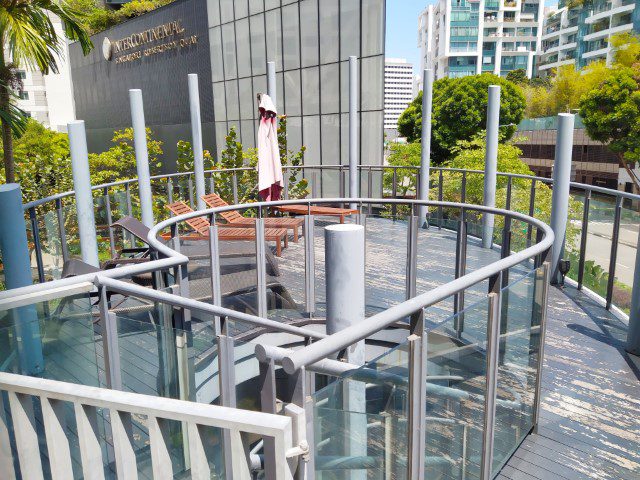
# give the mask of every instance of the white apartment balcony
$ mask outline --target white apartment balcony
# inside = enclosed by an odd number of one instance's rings
[[[595,50],[588,52],[583,53],[582,57],[586,59],[589,58],[593,58],[602,56],[605,57],[608,53],[610,49],[609,46],[605,46],[605,47]]]
[[[625,5],[613,6],[610,8],[603,11],[595,12],[584,20],[586,24],[591,24],[596,23],[600,20],[605,19],[613,15],[634,11],[635,7],[635,3],[630,3]]]
[[[574,58],[569,58],[571,59],[566,59],[553,62],[552,63],[542,64],[538,66],[538,69],[542,71],[554,68],[557,68],[564,65],[569,65],[574,64],[575,60]]]
[[[596,32],[583,36],[584,41],[589,41],[607,37],[622,32],[629,31],[633,29],[633,23],[628,23],[626,24],[620,25],[610,28],[606,28],[597,32]]]
[[[572,43],[568,43],[552,47],[546,50],[544,53],[552,53],[570,49],[578,47],[576,42],[570,42]]]
[[[561,28],[552,32],[549,32],[542,35],[542,40],[548,40],[552,38],[559,37],[560,35],[564,35],[568,34],[577,33],[578,29],[577,25],[565,28]]]

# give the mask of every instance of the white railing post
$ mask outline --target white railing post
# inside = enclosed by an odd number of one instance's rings
[[[93,198],[92,194],[85,126],[84,121],[78,120],[68,123],[68,131],[76,205],[78,226],[82,257],[84,262],[99,268],[99,263]]]
[[[356,56],[350,56],[349,59],[349,197],[354,198],[359,198],[359,177],[358,173],[359,159],[359,137],[358,104],[358,60]],[[350,209],[357,209],[357,204],[351,202]]]
[[[151,189],[149,165],[146,131],[142,93],[140,89],[130,89],[130,104],[134,137],[134,143],[140,200],[142,223],[150,228],[155,224],[153,212],[152,193]]]
[[[192,137],[192,148],[194,159],[194,171],[197,209],[202,210],[206,208],[205,202],[202,198],[205,194],[205,182],[204,167],[203,144],[201,118],[200,99],[199,93],[198,74],[188,74],[188,81],[190,106]]]
[[[558,124],[553,175],[552,205],[550,226],[554,232],[555,237],[551,257],[551,284],[558,284],[561,280],[561,275],[559,271],[559,263],[563,256],[569,210],[569,199],[571,176],[571,170],[573,143],[574,114],[560,113],[558,117]]]
[[[496,198],[497,166],[499,131],[500,101],[500,87],[495,85],[490,85],[488,92],[488,101],[486,127],[486,146],[485,163],[484,186],[484,206],[491,207],[495,207]],[[486,213],[483,216],[483,229],[482,242],[483,248],[491,248],[493,243],[494,221],[494,215]]]
[[[432,111],[433,69],[425,69],[423,72],[423,88],[422,111],[421,161],[419,183],[419,191],[418,200],[429,201],[430,156],[431,152],[431,127]],[[428,213],[428,207],[425,205],[420,205],[418,215],[420,220],[421,226],[426,226],[426,217]]]

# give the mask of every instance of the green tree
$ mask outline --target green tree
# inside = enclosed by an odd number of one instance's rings
[[[611,75],[585,95],[580,102],[580,114],[588,134],[593,139],[607,144],[612,151],[616,153],[620,161],[639,190],[640,183],[634,172],[630,168],[627,162],[635,162],[640,160],[640,68],[619,67],[611,71]]]
[[[22,136],[14,141],[14,162],[16,179],[20,182],[24,203],[29,202],[55,194],[73,190],[73,184],[67,134],[51,131],[35,120],[29,118]],[[5,182],[4,174],[0,171],[0,181]]]
[[[416,142],[404,144],[394,143],[389,146],[390,153],[387,159],[388,166],[406,166],[419,167],[421,160],[421,144]],[[396,195],[402,197],[407,196],[416,192],[417,180],[417,170],[407,169],[396,169]],[[384,191],[391,193],[393,189],[394,177],[393,172],[386,168],[383,178]]]
[[[92,184],[96,185],[128,179],[137,178],[135,152],[133,142],[133,128],[127,128],[115,131],[112,140],[113,146],[105,152],[89,154],[89,161]],[[150,171],[151,175],[156,175],[160,173],[161,163],[159,158],[162,154],[162,142],[154,139],[152,130],[147,127],[146,132]]]
[[[79,41],[84,53],[88,53],[93,46],[80,20],[82,14],[68,4],[66,0],[34,0],[28,1],[0,0],[0,37],[2,41],[0,52],[0,118],[2,126],[2,134],[5,177],[7,182],[15,182],[13,135],[23,133],[25,126],[25,114],[13,104],[13,89],[21,87],[17,69],[27,66],[40,71],[45,74],[58,71],[58,57],[62,51],[62,40],[55,31],[50,15],[55,15],[62,20],[65,36],[70,39]]]
[[[502,133],[505,140],[509,139],[514,133],[517,125],[523,118],[525,107],[525,98],[520,87],[507,80],[491,74],[483,74],[453,79],[442,79],[434,82],[432,122],[432,160],[436,165],[450,158],[454,147],[459,140],[469,139],[485,128],[489,85],[499,85],[501,89],[500,121],[503,126]],[[420,94],[409,106],[399,119],[399,132],[411,142],[418,140],[421,136],[422,122],[422,97]]]
[[[640,36],[630,32],[624,32],[612,36],[609,41],[614,53],[614,64],[622,66],[631,67],[640,61]]]
[[[506,76],[507,80],[519,85],[526,85],[530,82],[526,74],[526,69],[514,69],[516,70],[509,71]]]

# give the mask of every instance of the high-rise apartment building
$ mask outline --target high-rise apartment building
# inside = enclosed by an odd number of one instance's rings
[[[74,105],[67,45],[64,44],[57,58],[58,72],[44,75],[38,70],[23,66],[18,71],[22,84],[21,90],[15,92],[17,97],[16,104],[32,118],[54,130],[66,131],[66,124],[74,119]],[[65,39],[60,19],[52,16],[52,21],[59,38]]]
[[[580,5],[568,7],[565,1],[560,1],[558,9],[550,14],[545,20],[542,37],[542,53],[539,59],[538,71],[543,75],[554,68],[569,64],[575,64],[577,68],[581,68],[594,61],[603,60],[610,64],[612,60],[612,52],[609,42],[610,37],[619,33],[631,31],[640,31],[640,0],[593,0]]]
[[[429,67],[433,68],[436,79],[446,77],[459,77],[489,72],[499,75],[505,75],[511,70],[524,69],[529,77],[533,76],[535,63],[534,58],[541,46],[541,40],[544,2],[537,0],[439,0],[434,5],[430,5],[420,14],[418,35],[422,69]]]
[[[394,134],[397,130],[398,117],[402,114],[414,97],[414,87],[413,64],[406,61],[406,59],[388,58],[385,61],[384,84],[384,130],[389,134]]]

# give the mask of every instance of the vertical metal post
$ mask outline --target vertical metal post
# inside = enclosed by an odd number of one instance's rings
[[[221,284],[220,269],[219,248],[218,227],[214,222],[209,228],[209,246],[210,260],[211,276],[212,298],[212,305],[222,306]],[[214,326],[216,334],[220,335],[220,319],[217,315],[214,319]]]
[[[234,204],[238,205],[238,182],[237,173],[234,169],[232,176],[232,194],[233,196]]]
[[[579,251],[578,280],[578,290],[582,290],[586,255],[586,249],[588,237],[588,226],[590,210],[591,190],[587,190],[585,193],[582,222],[581,227],[581,237]]]
[[[461,219],[457,233],[456,252],[455,278],[459,278],[465,275],[466,271],[467,231],[466,215],[463,209],[461,215]],[[460,290],[454,297],[454,315],[456,315],[454,326],[459,339],[464,329],[464,317],[461,312],[464,310],[464,290]]]
[[[497,389],[500,324],[501,320],[501,274],[499,273],[489,279],[488,311],[487,338],[487,347],[486,351],[487,361],[484,412],[483,445],[481,463],[481,480],[491,480],[494,443],[495,417],[495,409]]]
[[[133,212],[131,196],[130,184],[128,181],[125,185],[125,191],[127,207],[127,216],[133,216]],[[129,232],[127,234],[129,239],[130,247],[135,247],[135,238],[133,234]]]
[[[423,219],[423,217],[413,216],[408,217],[407,234],[407,258],[406,269],[405,292],[406,300],[416,296],[417,264],[418,233],[418,229]]]
[[[277,88],[276,71],[276,67],[275,62],[271,61],[267,63],[267,93],[271,99],[275,107],[277,107]]]
[[[151,228],[154,224],[153,205],[150,178],[149,163],[146,134],[146,129],[142,93],[140,89],[129,89],[130,104],[134,137],[134,143],[140,200],[142,223]]]
[[[104,187],[103,192],[103,196],[105,204],[107,226],[108,230],[110,251],[113,259],[117,255],[113,230],[111,226],[113,222],[112,216],[111,205],[109,195],[109,191],[108,187]]]
[[[215,193],[215,185],[214,176],[213,172],[212,172],[209,177],[209,193]]]
[[[265,242],[264,219],[262,218],[257,218],[255,222],[256,237],[256,262],[257,284],[258,310],[258,316],[266,319],[268,308],[267,302],[266,283]]]
[[[82,258],[84,262],[99,268],[99,262],[93,201],[88,159],[88,154],[84,121],[79,120],[68,123],[68,132],[76,203],[77,217]]]
[[[218,362],[220,397],[220,403],[222,406],[235,408],[236,406],[235,362],[234,347],[234,342],[233,338],[229,336],[229,327],[227,318],[220,318],[221,332],[218,336]],[[236,480],[233,473],[233,464],[231,450],[231,439],[230,430],[223,430],[224,440],[225,478]]]
[[[173,181],[171,177],[167,179],[167,200],[169,204],[173,204],[173,189],[174,191]]]
[[[38,221],[36,215],[36,211],[35,207],[29,207],[29,214],[33,237],[35,254],[36,258],[36,262],[38,274],[38,279],[39,283],[44,283],[46,280],[45,276],[43,259],[42,254],[42,246],[40,240]]]
[[[305,263],[305,309],[309,317],[313,317],[315,310],[315,255],[314,232],[314,215],[305,215],[304,220]]]
[[[424,310],[422,309],[411,317],[411,334],[408,338],[409,346],[409,414],[408,422],[409,444],[408,479],[425,479],[426,421],[427,353],[427,340],[424,325]]]
[[[277,413],[276,395],[276,386],[275,371],[276,367],[273,359],[267,359],[267,362],[259,362],[259,380],[260,390],[261,412],[275,414]],[[276,467],[271,460],[275,457],[275,443],[273,438],[266,437],[263,441],[264,465],[264,478],[267,480],[276,480]]]
[[[544,351],[547,320],[547,312],[548,294],[550,271],[550,266],[549,262],[545,262],[542,266],[543,272],[540,280],[542,284],[536,285],[536,292],[541,290],[540,321],[539,330],[538,355],[536,369],[537,369],[533,410],[533,420],[534,430],[536,433],[539,425],[542,388],[542,374],[544,358]]]
[[[438,197],[438,201],[442,202],[443,200],[443,180],[444,182],[443,171],[441,167],[439,170],[439,174]],[[439,229],[441,229],[443,224],[443,208],[442,206],[438,206]]]
[[[393,168],[392,189],[392,198],[395,199],[397,198],[397,168]],[[394,221],[397,215],[397,204],[393,202],[391,206],[392,210],[392,215]]]
[[[461,203],[465,203],[466,202],[466,198],[467,178],[467,172],[463,170],[462,174],[461,183]]]
[[[433,73],[433,69],[425,69],[423,72],[423,88],[422,111],[421,160],[418,199],[426,202],[429,198],[430,157],[431,149],[431,129],[432,107]],[[425,205],[420,205],[418,215],[423,226],[426,226],[426,218],[429,208]]]
[[[188,192],[189,204],[192,209],[195,207],[193,195],[193,183],[192,176],[188,174],[187,184]]]
[[[374,198],[374,196],[372,192],[373,188],[373,176],[372,167],[367,168],[367,193],[369,198]],[[368,206],[368,214],[372,216],[373,210],[373,203],[369,203]]]
[[[359,153],[359,137],[358,104],[358,60],[356,56],[350,56],[349,59],[349,198],[359,198],[359,182],[358,175]],[[351,203],[349,208],[353,209],[357,208],[357,203]]]
[[[63,262],[68,260],[70,256],[69,253],[67,240],[65,223],[64,212],[62,204],[62,199],[58,198],[56,201],[56,211],[58,227],[60,238],[62,254],[63,258]]]
[[[563,256],[565,243],[569,208],[569,197],[573,142],[574,114],[560,113],[558,117],[558,127],[553,176],[553,185],[551,219],[550,225],[554,232],[555,236],[552,252],[551,263],[551,284],[557,284],[561,282],[561,275],[559,269],[559,263]]]
[[[622,197],[617,195],[614,217],[611,248],[610,253],[610,260],[608,272],[608,278],[606,296],[606,308],[607,310],[611,309],[615,276],[619,238],[622,207]]]
[[[289,191],[290,173],[289,169],[284,169],[283,174],[284,187],[283,196],[284,200],[288,200],[289,198]]]
[[[627,340],[625,348],[629,353],[636,355],[640,355],[640,234],[639,234],[637,244],[634,277],[632,292],[632,302],[629,317],[629,323],[627,335]]]
[[[203,146],[201,117],[198,75],[193,73],[188,75],[189,96],[192,137],[192,147],[194,158],[194,171],[197,209],[202,210],[206,208],[206,205],[202,198],[205,194],[205,182],[204,167]]]
[[[529,216],[533,218],[535,213],[536,181],[534,178],[531,182],[529,205]],[[527,228],[527,248],[531,245],[532,233],[532,225],[528,223]]]
[[[490,85],[488,92],[488,101],[486,127],[486,144],[483,205],[489,207],[495,207],[497,175],[497,165],[499,130],[500,104],[500,87],[495,85]],[[493,243],[494,215],[487,213],[483,213],[483,231],[482,242],[483,248],[491,248]]]
[[[12,289],[32,285],[31,265],[25,224],[21,190],[18,184],[0,184],[0,250],[4,272],[5,288]],[[28,375],[38,375],[44,370],[44,364],[37,311],[35,304],[15,309],[11,318],[15,321],[16,335],[18,339],[21,373]]]
[[[100,294],[99,308],[104,359],[107,388],[122,390],[121,367],[119,345],[119,341],[116,316],[109,311],[107,288],[103,286],[99,288]]]
[[[319,193],[318,189],[319,185],[318,178],[318,172],[312,170],[311,175],[312,182],[311,186],[311,190],[312,198],[319,198]]]

